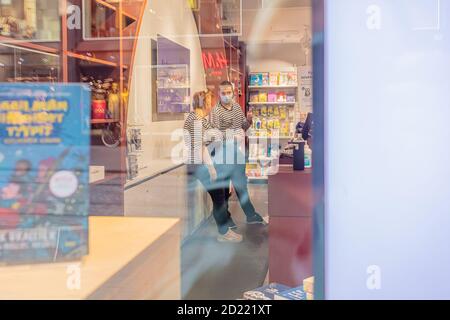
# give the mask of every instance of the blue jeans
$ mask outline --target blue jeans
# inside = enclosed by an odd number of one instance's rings
[[[236,144],[226,144],[223,148],[216,153],[215,162],[214,166],[215,166],[217,173],[217,182],[221,188],[225,189],[225,200],[228,208],[229,190],[230,182],[232,182],[241,207],[247,217],[253,217],[256,213],[255,209],[250,199],[247,184],[247,178],[245,170],[246,167],[245,162],[245,157],[239,149]],[[227,158],[233,159],[233,163],[226,163],[226,152],[233,153]]]
[[[228,219],[230,218],[228,214],[228,208],[226,199],[225,189],[221,187],[219,183],[215,182],[211,182],[211,178],[208,169],[205,165],[198,164],[198,165],[191,164],[187,165],[188,175],[192,176],[196,179],[201,182],[201,183],[209,194],[213,203],[213,209],[212,213],[217,225],[220,234],[225,234],[228,230]]]

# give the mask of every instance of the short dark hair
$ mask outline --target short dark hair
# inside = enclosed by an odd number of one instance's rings
[[[225,86],[229,86],[233,88],[233,85],[230,81],[226,80],[220,83],[220,87]]]

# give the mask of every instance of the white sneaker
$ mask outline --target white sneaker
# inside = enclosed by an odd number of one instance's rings
[[[239,234],[230,229],[228,229],[227,233],[223,234],[224,235],[220,234],[217,238],[217,240],[220,242],[229,242],[238,243],[242,242],[243,238],[242,235]]]

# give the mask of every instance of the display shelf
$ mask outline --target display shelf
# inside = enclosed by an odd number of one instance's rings
[[[55,54],[59,53],[59,50],[55,48],[46,46],[41,44],[34,43],[33,41],[21,40],[8,37],[4,36],[0,36],[0,43],[3,44],[16,47],[23,48],[31,49],[42,52],[47,53],[51,53]]]
[[[110,36],[92,37],[71,29],[67,27],[67,15],[62,15],[61,40],[61,53],[62,77],[64,82],[80,82],[82,77],[92,77],[96,80],[112,79],[118,85],[117,93],[124,98],[119,100],[119,114],[112,119],[94,119],[90,121],[91,127],[91,165],[104,167],[106,174],[104,179],[93,182],[90,194],[90,215],[124,215],[124,186],[126,182],[126,148],[127,140],[124,136],[127,128],[127,121],[128,91],[130,87],[137,42],[137,37],[146,5],[148,0],[129,0],[125,1],[93,0],[90,1],[78,1],[82,6],[89,5],[93,13],[101,7]],[[102,138],[103,127],[108,127],[108,124],[112,124],[113,129],[120,129],[119,145],[115,147],[106,146]],[[69,0],[61,0],[63,13],[69,4]],[[102,29],[97,30],[91,30],[93,36],[97,36]],[[109,97],[105,96],[106,105]],[[86,26],[92,25],[87,21]],[[118,124],[117,128],[114,124]]]
[[[266,71],[250,70],[248,91],[250,92],[247,97],[248,101],[247,105],[248,109],[253,111],[254,118],[252,132],[250,132],[249,137],[255,145],[251,156],[261,154],[266,156],[259,157],[249,157],[249,165],[254,165],[255,160],[261,163],[255,165],[263,165],[263,161],[272,162],[277,158],[271,157],[267,157],[267,141],[279,140],[280,148],[293,138],[295,125],[297,121],[296,116],[299,104],[298,81],[296,78],[298,73],[296,68],[290,68],[290,71]],[[267,181],[267,175],[263,176],[253,177],[252,173],[259,173],[251,170],[246,172],[249,181],[262,179]],[[276,74],[278,78],[273,81],[272,74]],[[281,74],[285,74],[286,80],[281,80]],[[262,172],[258,174],[266,174],[265,168],[261,168]],[[272,129],[274,125],[279,129]],[[276,101],[277,99],[285,101]],[[261,130],[261,127],[266,128]],[[270,132],[271,135],[266,135]]]
[[[290,88],[295,89],[293,88],[298,88],[298,85],[275,85],[273,86],[248,86],[249,89],[281,89]]]
[[[259,161],[257,160],[271,161],[277,158],[275,157],[262,156],[258,156],[256,157],[249,157],[248,160],[251,161]]]
[[[262,138],[267,139],[272,139],[276,138],[281,139],[291,139],[294,137],[288,136],[248,136],[249,139],[258,139]]]
[[[92,119],[91,122],[91,124],[99,124],[116,123],[121,121],[118,119]]]
[[[296,102],[249,102],[248,104],[253,106],[254,105],[262,105],[260,106],[267,105],[295,105],[298,103]]]
[[[268,180],[268,176],[248,176],[248,180]]]
[[[68,51],[70,52],[67,52],[67,56],[70,57],[86,61],[94,63],[101,65],[106,66],[117,68],[119,65],[116,63],[109,61],[85,55],[79,54],[72,52]]]

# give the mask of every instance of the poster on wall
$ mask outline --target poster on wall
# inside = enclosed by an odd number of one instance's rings
[[[301,103],[301,107],[310,109],[313,105],[313,74],[312,67],[308,66],[306,67],[300,67],[299,70],[300,85]]]
[[[162,36],[158,36],[157,45],[157,112],[169,114],[178,113],[186,113],[190,111],[190,50]]]
[[[87,254],[87,242],[89,203],[90,122],[90,92],[88,87],[81,85],[25,84],[1,84],[0,89],[0,262],[10,263],[59,261],[76,259]]]

